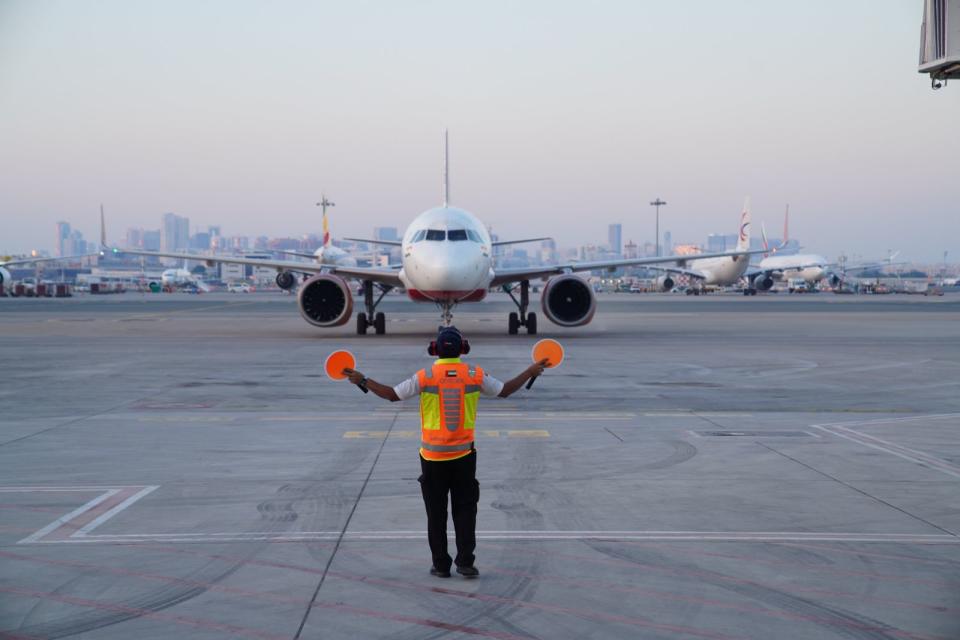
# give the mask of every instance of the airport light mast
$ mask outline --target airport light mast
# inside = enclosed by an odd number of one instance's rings
[[[659,257],[660,255],[660,247],[659,224],[659,210],[660,206],[665,206],[668,202],[662,201],[658,196],[655,201],[650,202],[650,206],[655,206],[656,210],[656,236],[655,240],[656,252],[656,256]]]

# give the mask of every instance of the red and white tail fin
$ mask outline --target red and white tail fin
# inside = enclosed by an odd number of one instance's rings
[[[330,207],[335,206],[335,203],[327,200],[324,194],[321,194],[321,201],[316,204],[322,208],[322,223],[323,239],[322,246],[325,247],[329,246],[331,240],[327,215],[327,208]]]
[[[744,206],[740,218],[738,242],[736,246],[737,250],[748,250],[750,247],[750,232],[751,222],[750,197],[748,196],[745,200]]]

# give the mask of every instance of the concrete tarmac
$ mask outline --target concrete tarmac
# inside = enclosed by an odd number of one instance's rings
[[[588,327],[561,330],[540,316],[541,335],[561,339],[568,353],[564,365],[509,399],[482,399],[477,439],[480,498],[476,580],[431,578],[417,452],[419,418],[416,401],[392,404],[323,376],[323,360],[334,349],[351,349],[365,374],[394,384],[430,362],[425,349],[439,317],[434,308],[387,296],[388,336],[355,336],[351,326],[320,330],[301,320],[292,297],[270,294],[129,294],[56,300],[0,299],[0,357],[5,375],[0,392],[0,638],[624,638],[957,640],[960,629],[960,296],[759,296],[601,295],[596,318]],[[528,365],[534,336],[506,336],[507,298],[499,295],[457,311],[456,322],[474,346],[469,359],[504,380]]]

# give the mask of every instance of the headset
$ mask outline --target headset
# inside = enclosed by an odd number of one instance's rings
[[[442,328],[438,335],[438,339],[445,333],[450,332],[455,333],[460,339],[461,343],[460,354],[463,355],[469,354],[470,350],[470,345],[468,341],[457,328],[452,326]],[[429,343],[428,350],[428,354],[432,356],[437,356],[439,352],[438,340],[434,340]]]

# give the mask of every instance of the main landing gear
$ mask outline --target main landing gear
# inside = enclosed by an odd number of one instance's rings
[[[361,312],[357,314],[357,335],[365,335],[368,328],[373,327],[377,335],[381,335],[385,334],[386,322],[384,312],[376,312],[376,308],[391,287],[380,284],[380,295],[374,300],[373,282],[364,280],[363,285],[365,312]]]
[[[528,312],[529,302],[529,280],[524,280],[520,282],[520,297],[519,301],[514,295],[513,290],[509,285],[504,285],[503,289],[507,292],[518,308],[518,312],[511,312],[508,317],[508,333],[515,336],[519,331],[520,326],[526,327],[528,335],[535,335],[537,332],[537,317],[535,312]]]

